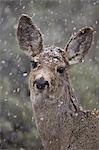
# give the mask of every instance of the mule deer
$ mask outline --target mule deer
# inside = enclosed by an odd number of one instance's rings
[[[31,69],[29,80],[30,96],[32,103],[36,124],[39,133],[45,150],[99,150],[99,111],[92,111],[84,110],[77,104],[77,100],[73,92],[72,88],[70,84],[68,73],[69,68],[74,64],[76,64],[82,61],[85,55],[88,51],[91,45],[93,37],[94,30],[90,27],[86,27],[81,29],[71,37],[64,49],[57,47],[49,47],[45,48],[43,45],[42,35],[40,31],[33,23],[30,17],[26,15],[22,15],[19,21],[17,32],[17,36],[20,48],[30,57],[32,66]]]

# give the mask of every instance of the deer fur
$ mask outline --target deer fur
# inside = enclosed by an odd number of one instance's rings
[[[32,66],[31,69],[29,80],[30,96],[33,108],[34,115],[37,128],[43,144],[45,150],[99,150],[99,110],[94,111],[84,110],[78,105],[77,100],[72,89],[69,79],[68,71],[71,66],[78,63],[82,61],[90,48],[92,42],[93,36],[94,31],[92,27],[85,27],[79,30],[77,33],[73,34],[64,49],[57,47],[50,47],[44,48],[43,42],[42,35],[40,31],[33,23],[30,17],[26,15],[22,15],[19,20],[17,31],[17,36],[20,48],[30,57]],[[37,81],[44,82],[45,80],[47,84],[42,89]]]

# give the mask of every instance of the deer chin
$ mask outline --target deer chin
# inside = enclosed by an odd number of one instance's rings
[[[51,104],[50,105],[57,103],[57,99],[58,97],[62,97],[61,93],[63,92],[60,92],[54,90],[56,89],[45,88],[44,90],[40,90],[36,88],[33,88],[30,92],[30,98],[32,102],[33,105],[37,107],[45,103],[47,105]]]
[[[34,86],[32,90],[30,90],[30,94],[31,102],[32,100],[33,104],[38,103],[42,102],[41,103],[46,99],[48,99],[49,95],[49,91],[47,87],[44,88],[46,89],[41,90],[43,89],[38,89],[35,87]]]

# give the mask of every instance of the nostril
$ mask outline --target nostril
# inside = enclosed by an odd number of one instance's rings
[[[41,90],[45,88],[46,86],[50,86],[49,85],[48,81],[40,79],[38,80],[36,80],[35,83],[37,88]]]

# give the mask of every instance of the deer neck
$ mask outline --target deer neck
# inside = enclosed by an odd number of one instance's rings
[[[67,77],[67,81],[66,79],[64,85],[62,88],[61,95],[58,97],[54,97],[52,96],[45,99],[43,98],[45,97],[35,97],[34,95],[30,95],[33,96],[31,100],[32,100],[33,107],[36,124],[40,135],[43,143],[44,147],[49,150],[53,150],[55,149],[60,150],[61,145],[64,140],[63,136],[67,137],[65,140],[65,144],[68,143],[71,131],[72,131],[73,121],[72,117],[75,113],[77,110],[76,99],[73,93],[73,91],[70,85],[69,79]]]
[[[35,96],[31,91],[31,98],[32,102],[35,115],[38,120],[42,120],[47,117],[51,119],[52,118],[53,118],[52,121],[54,121],[56,117],[57,113],[59,118],[60,117],[65,113],[69,114],[66,116],[70,116],[75,115],[75,114],[78,110],[79,109],[78,105],[77,100],[74,94],[70,84],[68,75],[66,75],[66,78],[64,82],[65,82],[63,87],[62,88],[61,92],[59,93],[62,93],[58,96],[49,95],[49,96],[45,98],[45,97],[42,96],[44,95]]]

